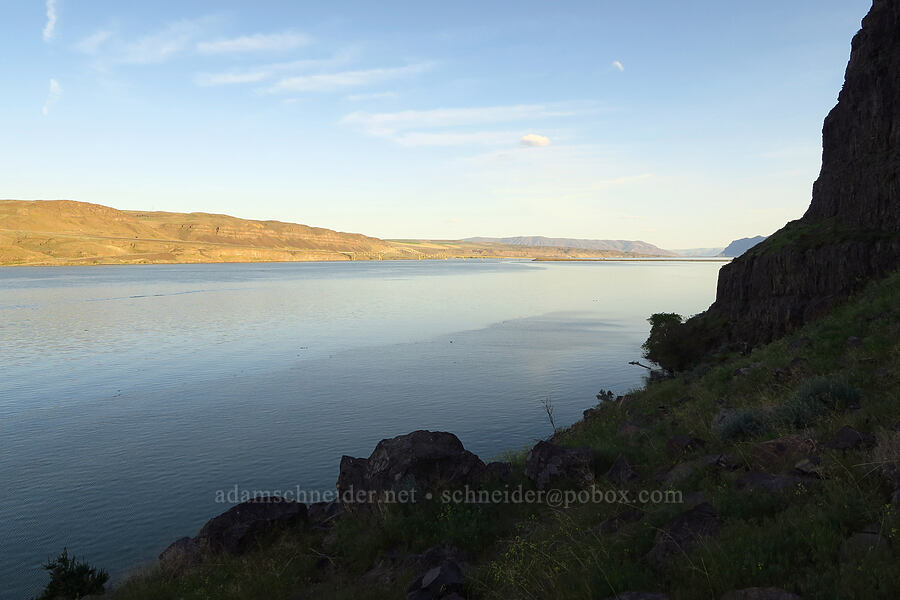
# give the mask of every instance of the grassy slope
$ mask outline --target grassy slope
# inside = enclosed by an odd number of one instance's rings
[[[900,580],[897,576],[898,507],[889,505],[890,488],[881,472],[885,465],[900,461],[900,344],[900,273],[873,284],[828,317],[758,350],[634,392],[627,400],[603,404],[592,417],[559,434],[556,441],[569,446],[590,446],[597,452],[599,473],[621,453],[641,476],[630,489],[662,489],[655,476],[696,455],[727,452],[743,466],[736,471],[700,469],[672,489],[702,493],[724,519],[719,533],[677,559],[663,572],[654,575],[643,560],[660,528],[685,506],[644,504],[644,517],[612,534],[597,533],[595,526],[623,509],[622,505],[590,504],[559,510],[538,506],[423,505],[388,509],[371,517],[345,516],[328,535],[301,529],[284,532],[252,554],[239,558],[218,558],[178,574],[154,569],[135,575],[112,595],[117,600],[152,598],[400,598],[416,573],[397,568],[385,586],[361,577],[385,553],[417,552],[448,540],[470,552],[473,598],[603,598],[615,592],[637,589],[667,591],[673,599],[716,599],[729,590],[755,586],[778,586],[810,598],[900,598]],[[861,391],[861,410],[823,412],[803,430],[767,418],[758,432],[726,438],[712,429],[711,423],[721,407],[744,407],[765,416],[792,398],[806,381],[823,374],[846,382]],[[825,478],[773,495],[737,491],[733,479],[756,466],[753,451],[755,443],[796,433],[816,444]],[[838,452],[823,446],[840,427],[847,425],[876,434],[879,443],[873,450]],[[841,560],[841,544],[849,535],[875,523],[888,543],[883,547],[860,550]],[[672,456],[665,443],[673,434],[687,434],[707,440],[707,448],[686,456]],[[641,426],[623,434],[621,425],[630,421]],[[734,370],[749,366],[751,373],[735,377]],[[521,465],[525,453],[513,453],[512,458]],[[846,343],[849,336],[860,337],[860,345]],[[619,488],[601,477],[600,485]]]

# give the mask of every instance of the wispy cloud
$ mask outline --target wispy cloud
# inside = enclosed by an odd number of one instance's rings
[[[202,35],[213,19],[209,17],[203,17],[198,19],[186,19],[170,23],[158,31],[145,35],[130,43],[122,45],[111,59],[116,63],[142,65],[162,63],[180,54],[189,48],[195,39]]]
[[[386,138],[405,146],[451,146],[470,145],[503,146],[512,147],[517,144],[523,146],[546,146],[550,144],[549,137],[529,132],[534,123],[554,119],[586,115],[597,111],[598,107],[591,103],[547,103],[542,104],[493,106],[461,108],[446,108],[378,113],[359,111],[345,115],[340,122],[344,125],[358,128],[371,135]],[[521,123],[521,129],[513,132],[496,126]]]
[[[620,61],[616,60],[611,63],[611,66],[621,72],[624,72],[625,69],[623,65]]]
[[[300,72],[318,69],[326,69],[339,67],[351,61],[357,54],[357,50],[352,48],[340,52],[329,58],[313,59],[307,59],[259,65],[251,67],[216,73],[199,73],[193,78],[196,84],[202,86],[211,86],[237,84],[255,83],[289,72]]]
[[[396,142],[404,146],[413,147],[423,147],[471,145],[507,145],[518,137],[517,132],[501,131],[478,131],[476,132],[412,132],[399,135],[393,138]]]
[[[416,75],[426,71],[432,67],[432,63],[417,63],[399,67],[381,68],[308,75],[284,78],[268,89],[268,93],[295,92],[325,92],[377,84],[404,77]]]
[[[42,32],[42,35],[45,42],[50,42],[54,36],[57,19],[56,4],[56,0],[46,0],[46,16],[47,20]]]
[[[385,99],[394,99],[399,97],[398,92],[388,91],[383,92],[364,93],[356,94],[351,94],[347,96],[347,100],[354,101],[376,100]]]
[[[112,35],[112,31],[106,30],[98,30],[98,31],[84,38],[75,45],[75,49],[82,53],[92,55],[97,54],[100,48],[106,41],[110,39]]]
[[[351,113],[340,119],[343,124],[360,127],[372,135],[391,137],[399,131],[456,127],[538,120],[549,118],[574,116],[584,114],[595,109],[585,105],[579,106],[562,103],[554,104],[513,105],[464,108],[445,108],[426,110],[411,110],[387,113],[370,113],[361,111]]]
[[[549,146],[551,142],[549,138],[545,136],[537,134],[526,134],[520,138],[521,145],[529,147],[538,147]]]
[[[275,52],[284,51],[307,45],[311,42],[311,38],[303,34],[288,31],[274,34],[264,34],[260,33],[227,39],[221,39],[212,41],[198,42],[196,46],[197,51],[202,54],[226,54],[256,52]]]
[[[42,109],[42,113],[45,117],[49,114],[51,106],[57,103],[62,93],[62,88],[56,79],[51,78],[49,81],[49,89],[47,98]]]

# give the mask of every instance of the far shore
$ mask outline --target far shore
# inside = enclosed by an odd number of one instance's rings
[[[540,258],[531,259],[535,262],[730,262],[734,257],[705,257],[701,258],[683,257],[658,257],[636,258],[621,257],[609,258]]]
[[[53,263],[0,263],[0,268],[9,267],[93,267],[116,266],[163,265],[237,264],[272,264],[354,262],[390,262],[439,261],[456,260],[481,262],[486,260],[495,261],[542,262],[728,262],[733,258],[646,257],[574,258],[560,258],[521,256],[459,256],[410,258],[396,257],[380,259],[376,258],[353,258],[328,256],[328,258],[320,257],[304,260],[288,260],[214,261],[159,261],[137,258],[112,262],[102,262],[91,259],[79,261],[64,261]]]

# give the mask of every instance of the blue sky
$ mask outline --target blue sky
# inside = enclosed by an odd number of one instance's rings
[[[0,5],[0,197],[31,199],[69,198],[127,209],[218,212],[249,218],[291,221],[390,238],[534,235],[645,240],[669,248],[723,246],[734,238],[770,233],[805,211],[820,162],[822,120],[836,101],[853,36],[871,0],[650,1],[514,2],[271,2],[4,0]]]

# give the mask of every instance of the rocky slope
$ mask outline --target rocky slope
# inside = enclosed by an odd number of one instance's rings
[[[900,263],[900,76],[900,2],[896,0],[875,0],[852,44],[851,55],[838,103],[824,121],[822,169],[814,185],[811,205],[802,219],[792,222],[720,271],[716,301],[706,313],[687,322],[693,337],[705,337],[707,348],[735,341],[753,344],[771,340],[819,315],[871,279],[885,275]]]

